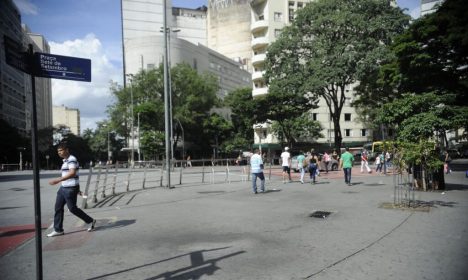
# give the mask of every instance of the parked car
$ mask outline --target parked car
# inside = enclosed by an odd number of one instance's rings
[[[334,171],[338,170],[338,168],[339,162],[335,159],[331,158],[330,162],[328,164],[328,170],[330,171]],[[291,170],[293,170],[295,172],[299,172],[297,157],[299,157],[296,155],[291,158]],[[321,161],[317,164],[319,165],[319,170],[326,170],[325,162]],[[321,156],[319,156],[319,159],[321,159]],[[308,169],[306,169],[306,172],[308,172]]]

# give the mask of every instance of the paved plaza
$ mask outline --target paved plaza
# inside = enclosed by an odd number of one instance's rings
[[[252,195],[251,182],[243,181],[209,184],[186,184],[173,189],[154,188],[126,193],[85,211],[98,220],[96,231],[88,233],[82,222],[68,212],[65,217],[65,235],[53,238],[44,236],[51,230],[43,229],[43,261],[44,279],[321,279],[354,279],[358,280],[393,279],[468,279],[468,180],[463,172],[457,171],[446,176],[447,190],[435,192],[416,192],[416,200],[431,206],[429,211],[415,211],[381,208],[382,203],[394,201],[393,175],[360,174],[359,169],[353,168],[353,186],[345,185],[340,171],[323,174],[316,185],[300,183],[295,173],[293,182],[284,184],[276,172],[266,184],[267,193]],[[33,196],[32,181],[25,172],[0,173],[0,241],[3,249],[0,259],[1,279],[35,279],[35,258]],[[47,186],[47,180],[58,172],[41,172],[42,221],[46,229],[52,221],[56,187]],[[316,211],[331,212],[327,218],[310,217]],[[86,180],[85,170],[81,180]],[[14,244],[8,248],[7,241]]]

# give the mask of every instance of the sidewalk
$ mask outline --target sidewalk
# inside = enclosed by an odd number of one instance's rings
[[[82,223],[68,214],[65,218],[65,235],[53,238],[43,237],[43,259],[44,279],[284,279],[467,279],[468,235],[468,181],[461,172],[455,172],[445,178],[457,188],[443,192],[416,192],[417,199],[435,204],[429,212],[424,212],[382,209],[378,206],[384,202],[393,202],[393,177],[373,174],[357,174],[353,168],[353,186],[349,187],[344,184],[341,172],[330,172],[329,178],[320,177],[317,185],[303,184],[297,181],[283,185],[279,176],[267,182],[268,193],[255,195],[251,193],[251,182],[245,182],[177,187],[173,190],[158,188],[128,193],[98,208],[86,209],[98,222],[96,231],[88,233]],[[0,271],[3,279],[35,279],[35,244],[32,240],[0,258]],[[326,219],[309,217],[315,211],[327,211],[332,213]]]

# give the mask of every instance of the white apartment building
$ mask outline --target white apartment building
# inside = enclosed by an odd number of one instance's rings
[[[252,73],[251,54],[251,31],[250,29],[251,23],[250,0],[208,0],[207,35],[208,47],[242,64],[244,69]]]
[[[68,127],[73,134],[80,137],[80,113],[79,109],[70,108],[63,106],[53,106],[53,126],[56,127],[64,126]]]
[[[445,1],[443,0],[421,0],[421,16],[432,13],[436,11],[439,5],[440,5]]]
[[[253,89],[252,94],[254,98],[258,96],[268,94],[268,88],[263,77],[265,68],[264,65],[268,46],[275,41],[280,34],[282,29],[294,20],[296,11],[304,7],[313,0],[250,0],[251,8],[251,36],[252,58],[253,71],[252,76]],[[350,106],[353,96],[352,91],[352,87],[347,89],[348,95],[345,105],[342,110],[341,123],[340,122],[343,138],[343,144],[366,142],[370,140],[372,135],[372,131],[366,128],[363,124],[358,121],[356,111]],[[316,140],[315,143],[332,145],[334,141],[334,135],[333,124],[326,104],[324,100],[320,100],[318,109],[314,109],[310,112],[314,120],[319,121],[323,127],[322,134],[325,136]],[[255,131],[254,136],[254,143],[258,145],[264,143],[264,145],[268,143],[274,144],[279,142],[271,132],[269,124],[259,124],[254,127]]]

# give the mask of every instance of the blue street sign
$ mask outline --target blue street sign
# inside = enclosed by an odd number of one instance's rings
[[[72,57],[58,55],[46,53],[35,53],[34,62],[35,60],[35,75],[41,77],[51,78],[80,81],[91,82],[91,60],[87,59]]]

